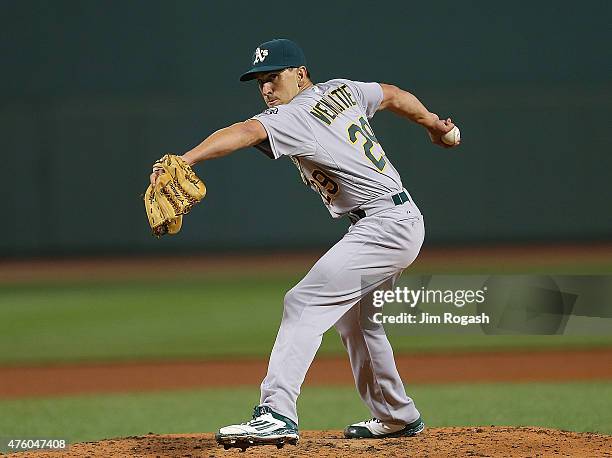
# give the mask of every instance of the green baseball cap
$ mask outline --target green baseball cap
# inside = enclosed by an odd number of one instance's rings
[[[293,67],[306,66],[306,61],[305,56],[301,48],[294,42],[288,39],[273,39],[273,40],[260,44],[253,53],[252,61],[252,67],[240,77],[240,81],[246,81],[254,79],[256,73],[273,71]]]

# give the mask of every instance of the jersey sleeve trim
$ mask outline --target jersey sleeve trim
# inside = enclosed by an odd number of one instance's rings
[[[258,121],[263,126],[266,131],[268,139],[254,146],[258,149],[263,152],[272,159],[277,159],[281,156],[278,151],[275,144],[274,137],[268,125],[261,119],[257,117],[249,118]]]
[[[374,113],[378,110],[384,98],[384,93],[381,85],[379,85],[381,84],[376,82],[371,84],[376,84],[380,90],[379,96],[379,100],[376,102],[374,111],[370,117],[370,118],[373,117]]]

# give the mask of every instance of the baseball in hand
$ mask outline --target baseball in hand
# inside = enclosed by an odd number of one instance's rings
[[[452,130],[442,136],[441,139],[444,143],[451,146],[457,144],[460,140],[460,131],[459,129],[456,125]]]

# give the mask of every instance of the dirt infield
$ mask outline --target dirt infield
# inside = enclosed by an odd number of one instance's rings
[[[19,453],[10,455],[36,458],[65,456],[70,457],[102,456],[107,457],[251,457],[255,458],[274,457],[338,457],[342,458],[361,457],[465,457],[469,456],[486,457],[517,457],[556,456],[612,457],[612,436],[587,433],[576,433],[541,428],[491,427],[473,427],[469,428],[430,428],[417,437],[379,440],[345,440],[339,431],[304,431],[297,446],[286,445],[281,451],[272,445],[249,448],[243,453],[236,449],[226,451],[217,445],[212,434],[151,435],[76,444],[66,452],[44,453]]]
[[[325,251],[325,249],[301,252],[278,252],[267,254],[224,254],[181,256],[153,256],[68,258],[14,259],[0,260],[0,285],[34,282],[75,281],[140,280],[166,279],[170,276],[191,277],[212,274],[265,274],[280,272],[306,272]],[[520,245],[481,247],[424,247],[409,271],[433,273],[437,272],[481,270],[503,272],[524,269],[526,265],[533,269],[563,270],[570,272],[580,265],[609,267],[612,256],[612,243],[585,245]]]
[[[32,396],[67,395],[71,394],[207,388],[246,385],[258,385],[265,375],[267,362],[263,360],[168,362],[145,362],[29,367],[0,367],[0,398],[12,398]],[[612,380],[612,348],[585,350],[573,350],[407,355],[396,355],[396,362],[403,379],[408,383],[489,382],[596,380]],[[306,385],[353,385],[353,379],[347,357],[316,358],[307,376]]]

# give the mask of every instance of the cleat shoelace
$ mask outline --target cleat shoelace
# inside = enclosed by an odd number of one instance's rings
[[[269,412],[265,411],[262,412],[263,409],[262,409],[257,406],[253,409],[252,419],[244,423],[241,423],[241,425],[249,425],[253,422],[257,421],[259,417],[264,415]]]

